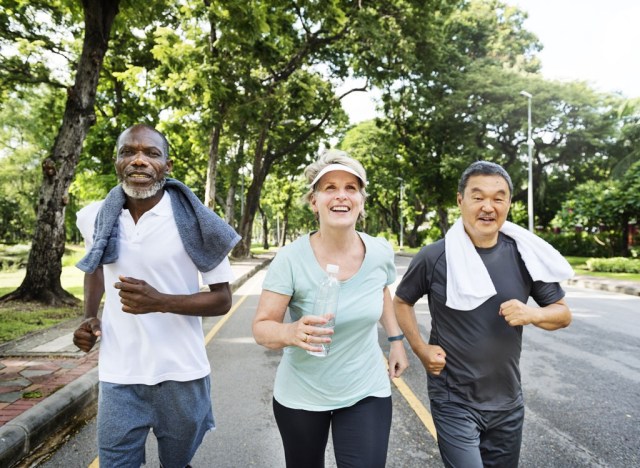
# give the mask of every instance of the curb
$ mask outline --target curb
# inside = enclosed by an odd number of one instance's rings
[[[95,403],[98,396],[98,366],[75,380],[15,418],[0,428],[0,466],[7,467],[13,466],[54,436],[62,435],[86,419],[95,416],[97,409]],[[261,259],[262,263],[257,263],[255,267],[235,280],[231,285],[233,293],[250,278],[270,263],[273,257]]]
[[[257,264],[256,267],[252,269],[234,281],[231,285],[231,289],[233,294],[240,287],[249,279],[265,267],[268,266],[273,259],[273,255],[266,258],[261,258],[262,262]]]
[[[640,296],[640,283],[628,281],[627,282],[618,280],[616,281],[609,281],[605,278],[601,278],[584,276],[579,276],[566,280],[567,285],[577,286],[590,289],[600,290],[636,296]]]
[[[78,415],[95,401],[98,395],[98,368],[96,367],[86,374],[67,385],[62,389],[45,399],[29,410],[18,416],[0,428],[0,442],[3,446],[0,450],[0,466],[11,466],[42,444],[54,434],[61,431],[64,426],[72,426],[78,423]]]

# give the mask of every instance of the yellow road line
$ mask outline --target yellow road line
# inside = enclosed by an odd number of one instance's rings
[[[236,311],[241,304],[245,301],[248,296],[245,295],[240,298],[237,303],[233,305],[229,312],[223,316],[209,332],[205,338],[205,344],[209,344],[209,343],[214,336]]]
[[[402,378],[399,377],[392,380],[402,395],[435,440],[437,441],[436,431],[431,414],[422,403],[420,400],[409,387]]]
[[[430,413],[415,394],[400,376],[392,380],[398,390],[405,399],[411,408],[416,414],[433,438],[437,441],[437,435],[434,423]],[[384,354],[383,357],[388,366],[388,362]]]
[[[205,345],[207,345],[213,338],[230,317],[234,314],[240,305],[245,301],[248,296],[245,295],[240,298],[232,307],[227,314],[224,315],[222,319],[218,321],[214,327],[208,333],[205,338]],[[99,468],[99,459],[97,456],[91,463],[87,468]]]

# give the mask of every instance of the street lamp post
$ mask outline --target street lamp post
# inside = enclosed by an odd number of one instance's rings
[[[527,138],[528,150],[528,227],[530,232],[534,232],[534,221],[533,198],[533,186],[532,161],[533,141],[531,135],[532,126],[531,121],[531,112],[532,96],[533,95],[524,90],[519,93],[528,99],[528,128],[527,132],[528,136]]]

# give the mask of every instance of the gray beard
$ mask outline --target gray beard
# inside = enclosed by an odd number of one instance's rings
[[[122,188],[126,195],[132,198],[137,199],[147,199],[152,197],[158,193],[162,189],[165,184],[165,178],[155,182],[151,187],[144,189],[138,189],[128,184],[126,181],[122,181]]]

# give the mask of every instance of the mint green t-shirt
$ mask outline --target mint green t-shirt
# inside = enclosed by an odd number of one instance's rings
[[[386,397],[391,395],[390,383],[381,348],[378,343],[377,323],[381,317],[383,306],[383,289],[394,282],[396,275],[392,248],[385,239],[375,238],[363,233],[358,233],[365,245],[366,251],[364,260],[358,272],[348,280],[341,282],[335,328],[328,356],[318,357],[310,355],[304,350],[295,346],[285,348],[277,371],[274,388],[274,397],[281,405],[294,409],[302,409],[312,411],[326,411],[350,406],[369,396]],[[312,312],[318,286],[325,276],[326,265],[320,265],[314,256],[308,234],[281,249],[271,263],[263,285],[263,289],[290,296],[289,309],[291,321],[297,321],[301,316]]]

